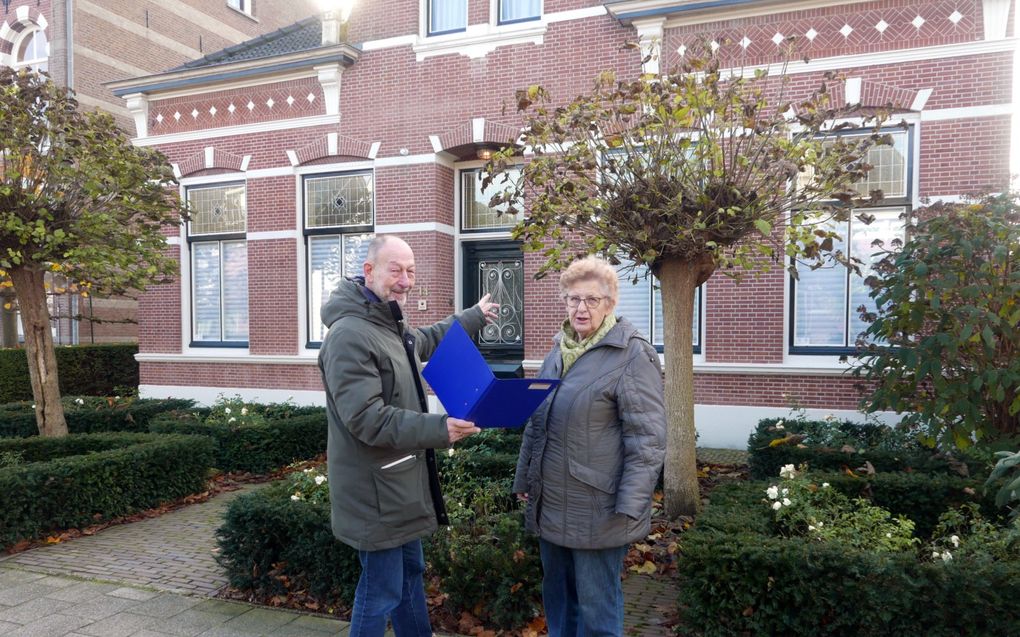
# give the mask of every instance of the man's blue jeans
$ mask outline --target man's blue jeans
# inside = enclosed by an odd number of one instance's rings
[[[623,633],[623,591],[620,577],[627,546],[596,550],[570,549],[540,539],[540,549],[543,568],[543,600],[550,637],[620,637]]]
[[[431,637],[432,633],[426,603],[423,584],[425,565],[421,540],[415,540],[398,547],[376,551],[358,551],[362,570],[356,591],[349,635],[353,637],[383,637],[390,619],[397,637]]]

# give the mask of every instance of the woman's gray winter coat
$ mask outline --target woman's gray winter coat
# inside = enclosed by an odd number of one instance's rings
[[[512,491],[529,495],[526,511],[527,527],[543,539],[560,546],[577,549],[599,549],[623,546],[649,534],[652,496],[665,455],[666,425],[661,368],[657,352],[627,319],[620,319],[604,338],[579,357],[569,369],[554,393],[539,407],[526,426]],[[562,365],[558,336],[537,377],[560,378]]]

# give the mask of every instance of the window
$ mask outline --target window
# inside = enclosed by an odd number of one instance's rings
[[[799,279],[792,282],[792,301],[791,353],[849,353],[854,351],[857,337],[868,327],[860,318],[858,308],[864,306],[874,312],[875,306],[864,280],[871,272],[870,268],[879,249],[871,244],[880,238],[887,250],[894,239],[904,239],[904,223],[902,217],[905,207],[868,212],[876,217],[872,224],[866,224],[854,218],[833,228],[845,239],[833,245],[835,249],[864,262],[859,276],[849,269],[840,265],[812,270],[801,269]]]
[[[902,216],[908,213],[911,196],[913,127],[907,130],[897,129],[884,131],[892,137],[892,144],[872,147],[867,160],[874,167],[856,187],[861,196],[882,189],[885,203],[894,204],[886,208],[868,210],[876,219],[870,224],[865,224],[851,215],[851,220],[828,228],[841,236],[843,240],[835,243],[833,249],[863,262],[860,275],[840,265],[810,270],[801,267],[798,280],[791,279],[790,354],[846,354],[855,352],[857,338],[868,326],[860,318],[859,307],[864,306],[873,312],[875,307],[864,281],[879,249],[871,244],[880,239],[887,250],[895,239],[904,240],[904,223]],[[862,131],[852,131],[844,134],[851,137],[870,134]]]
[[[252,15],[252,0],[227,0],[227,5],[232,8],[245,14]]]
[[[655,278],[647,273],[647,267],[641,267],[625,273],[621,272],[619,287],[619,298],[615,314],[629,319],[641,333],[648,337],[651,343],[661,352],[664,345],[664,327],[661,291]],[[694,353],[701,353],[700,339],[702,306],[701,299],[701,287],[695,291],[692,337]],[[629,264],[620,265],[621,271]],[[633,284],[635,274],[639,279]]]
[[[191,216],[188,226],[188,238],[191,254],[192,330],[192,346],[247,346],[249,330],[246,224],[246,188],[244,184],[232,184],[189,188],[186,193]]]
[[[498,23],[502,24],[532,20],[538,19],[541,14],[541,0],[499,0],[499,14]]]
[[[308,339],[311,346],[319,345],[327,331],[320,318],[321,307],[342,279],[360,275],[373,230],[374,218],[374,176],[371,171],[306,177],[304,181],[304,229],[308,259]]]
[[[28,68],[40,72],[46,72],[48,68],[49,45],[44,32],[37,28],[25,32],[16,45],[14,68]]]
[[[507,230],[513,227],[520,219],[520,213],[513,215],[499,214],[506,210],[507,206],[490,207],[489,203],[493,195],[503,190],[509,189],[513,182],[520,178],[520,169],[510,169],[505,173],[510,181],[504,182],[503,175],[499,176],[483,190],[482,186],[485,174],[481,169],[461,170],[461,230],[466,231],[480,231]]]
[[[435,35],[464,31],[467,25],[467,0],[427,0],[428,6],[428,35]]]

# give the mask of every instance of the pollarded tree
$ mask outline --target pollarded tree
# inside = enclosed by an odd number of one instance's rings
[[[117,295],[140,289],[153,282],[166,279],[176,271],[176,263],[166,255],[162,227],[182,221],[177,195],[170,187],[175,181],[165,157],[150,149],[134,147],[108,114],[81,111],[72,95],[38,73],[1,68],[0,73],[0,280],[12,282],[22,320],[39,434],[56,437],[67,433],[59,392],[58,378],[46,296],[46,273],[55,272],[92,294]]]
[[[916,426],[927,442],[967,447],[975,441],[1020,440],[1020,194],[1005,193],[962,204],[938,203],[916,212],[919,222],[907,224],[907,241],[884,251],[867,280],[878,310],[862,313],[869,326],[864,335],[865,354],[853,373],[869,387],[864,406],[871,411],[889,409],[904,414],[903,423]]]
[[[648,267],[660,281],[665,325],[666,400],[669,424],[665,476],[666,512],[672,517],[696,512],[700,503],[695,452],[692,328],[695,291],[718,270],[734,277],[790,260],[792,273],[799,258],[817,266],[824,261],[853,265],[845,254],[832,250],[837,235],[830,230],[832,220],[847,221],[860,197],[855,187],[871,168],[865,161],[872,145],[889,142],[877,132],[877,117],[855,114],[831,101],[827,84],[838,80],[830,75],[812,93],[792,102],[785,72],[770,76],[766,71],[726,73],[718,55],[690,56],[674,71],[626,82],[609,72],[598,75],[592,91],[564,104],[552,104],[549,92],[537,85],[517,92],[517,103],[525,121],[520,145],[530,150],[519,179],[508,184],[492,203],[509,205],[508,213],[519,213],[523,200],[527,215],[513,232],[528,250],[541,251],[547,259],[539,275],[564,267],[579,253],[598,253]],[[512,147],[496,154],[488,169],[497,183],[509,181],[507,169],[520,161]],[[876,124],[875,133],[851,138],[832,135],[839,129]]]

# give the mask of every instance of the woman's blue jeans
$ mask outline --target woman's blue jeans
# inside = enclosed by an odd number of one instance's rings
[[[540,549],[543,568],[543,600],[550,637],[620,637],[623,633],[623,593],[620,576],[628,546],[591,550],[566,548],[540,539]]]
[[[431,637],[432,633],[424,594],[423,577],[425,566],[421,540],[414,540],[396,548],[374,551],[358,551],[362,570],[356,590],[349,636],[354,637],[384,637],[388,618],[397,637]]]

